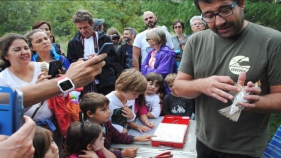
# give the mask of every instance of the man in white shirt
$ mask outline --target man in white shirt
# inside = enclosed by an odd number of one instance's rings
[[[89,11],[85,10],[78,10],[73,16],[73,21],[75,25],[79,31],[75,36],[75,37],[70,40],[68,44],[68,50],[67,57],[71,63],[76,62],[80,58],[88,59],[96,55],[96,54],[103,45],[105,43],[112,43],[110,37],[101,31],[93,31],[94,23],[93,18]],[[115,51],[106,52],[108,56],[105,60],[106,64],[102,69],[102,73],[96,77],[94,82],[84,87],[82,95],[88,92],[96,92],[101,93],[105,95],[114,90],[115,81],[123,69],[119,62],[118,57]]]
[[[145,25],[146,23],[147,28],[148,29],[142,32],[137,35],[133,44],[133,65],[135,69],[140,70],[140,65],[141,63],[146,57],[151,48],[150,47],[146,40],[146,33],[148,30],[161,26],[157,26],[157,18],[154,14],[154,13],[150,11],[146,11],[145,13],[144,11],[143,18]],[[170,34],[167,30],[163,29],[165,32],[167,40],[167,43],[166,43],[169,47],[173,49],[174,47],[171,38]],[[139,60],[140,59],[142,60]]]

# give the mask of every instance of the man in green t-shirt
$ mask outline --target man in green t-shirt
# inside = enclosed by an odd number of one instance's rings
[[[195,98],[196,128],[196,132],[197,140],[196,144],[197,152],[199,158],[212,157],[237,157],[241,158],[246,157],[260,157],[265,149],[268,142],[268,137],[270,113],[277,112],[281,112],[281,32],[252,23],[244,19],[245,0],[194,0],[195,4],[202,14],[202,18],[208,25],[210,29],[199,32],[195,34],[188,39],[184,49],[181,63],[174,86],[175,92],[178,96],[189,98]],[[235,82],[245,86],[245,90],[251,94],[243,97],[250,103],[238,103],[244,107],[237,122],[232,121],[228,118],[220,114],[219,110],[231,105],[234,97],[230,91],[238,92],[240,89],[233,85]],[[261,81],[261,88],[254,87],[254,82]]]

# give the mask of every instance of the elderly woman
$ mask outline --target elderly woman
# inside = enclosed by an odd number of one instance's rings
[[[37,21],[33,24],[32,29],[40,29],[46,33],[47,35],[47,36],[51,38],[52,34],[52,30],[51,26],[49,22],[42,20],[38,20],[40,21]],[[61,49],[60,44],[56,43],[52,41],[52,44],[53,48],[56,52],[57,53],[61,55],[65,54],[65,53],[63,49]]]
[[[41,62],[45,62],[50,63],[50,61],[55,60],[59,60],[62,62],[62,66],[63,70],[67,70],[70,65],[70,63],[67,58],[63,56],[56,53],[52,48],[51,42],[49,37],[48,37],[46,33],[39,29],[35,29],[30,31],[25,35],[29,46],[33,53],[31,60],[34,61]]]
[[[155,28],[150,30],[146,33],[146,39],[152,49],[148,54],[144,61],[142,63],[141,71],[144,76],[151,72],[155,72],[162,75],[164,79],[169,73],[175,72],[176,68],[175,53],[170,47],[166,45],[166,39],[165,32],[160,28]]]
[[[160,28],[155,28],[150,30],[146,33],[146,39],[152,49],[148,54],[144,61],[142,63],[141,70],[143,75],[145,76],[149,73],[151,72],[155,72],[162,75],[164,79],[168,74],[175,72],[177,68],[175,57],[175,53],[170,47],[166,45],[166,36],[164,31]],[[170,92],[169,91],[169,88],[164,83],[166,93]]]

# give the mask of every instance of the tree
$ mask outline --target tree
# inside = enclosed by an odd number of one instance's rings
[[[153,0],[151,1],[147,1],[143,3],[142,8],[143,12],[149,10],[155,13],[158,18],[158,25],[165,25],[169,30],[173,30],[172,25],[173,21],[176,20],[180,20],[184,22],[185,26],[185,33],[189,34],[190,33],[192,32],[189,26],[189,21],[192,17],[196,15],[200,15],[200,14],[196,7],[194,6],[193,1],[187,0],[168,0],[164,1],[160,0]]]
[[[13,32],[23,34],[25,34],[27,30],[30,30],[33,23],[33,17],[37,17],[39,13],[37,9],[33,9],[35,8],[39,8],[40,2],[34,3],[27,1],[12,1],[6,2],[0,1],[0,12],[1,16],[0,21],[1,25],[0,30],[0,34],[1,36],[7,33]]]
[[[278,30],[281,31],[280,19],[281,11],[281,4],[280,4],[273,2],[264,2],[265,0],[263,1],[259,1],[254,3],[252,2],[246,2],[245,16],[245,20],[246,19],[252,22],[256,23],[273,28]]]
[[[201,15],[191,0],[131,0],[91,1],[87,1],[83,0],[77,1],[72,0],[68,1],[47,0],[35,1],[25,1],[15,0],[13,1],[0,1],[0,12],[1,16],[0,23],[1,23],[0,32],[1,37],[4,33],[14,32],[24,34],[30,29],[34,22],[43,19],[51,22],[52,30],[55,35],[62,37],[62,36],[69,40],[78,31],[72,21],[72,15],[79,9],[85,9],[90,11],[94,18],[101,18],[105,19],[106,29],[110,27],[116,27],[121,33],[125,27],[132,27],[139,31],[142,31],[146,28],[143,22],[142,16],[143,12],[149,10],[155,13],[158,18],[158,25],[165,25],[172,32],[172,22],[177,19],[182,20],[185,24],[185,33],[188,34],[192,32],[189,26],[189,19],[195,15]],[[280,31],[281,27],[280,15],[281,13],[281,5],[279,1],[271,0],[250,0],[246,2],[245,15],[245,19],[255,23],[274,28]]]
[[[107,26],[112,27],[114,27],[122,33],[125,27],[130,27],[134,28],[138,30],[143,24],[141,20],[140,20],[138,16],[138,11],[139,13],[141,9],[140,7],[141,1],[137,0],[116,0],[115,2],[113,1],[108,1],[100,2],[99,5],[94,5],[92,10],[96,10],[98,14],[97,17],[105,19],[106,21]]]
[[[52,32],[57,35],[60,36],[65,36],[69,38],[73,37],[73,36],[77,30],[72,20],[72,17],[75,12],[80,9],[88,10],[93,14],[97,13],[93,11],[91,6],[92,6],[94,2],[92,1],[89,2],[85,1],[63,1],[49,0],[49,2],[44,3],[44,7],[41,8],[40,12],[42,13],[41,16],[43,17],[37,17],[37,20],[43,19],[51,22],[52,28]]]

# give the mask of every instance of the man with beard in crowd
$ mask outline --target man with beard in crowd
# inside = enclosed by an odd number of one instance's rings
[[[137,34],[137,31],[133,28],[127,27],[126,29],[125,27],[123,34],[123,38],[126,43],[123,44],[117,48],[117,53],[119,60],[120,63],[124,69],[131,68],[133,67],[133,59],[132,55],[133,51],[133,45],[135,38]]]
[[[133,65],[135,69],[140,70],[140,66],[141,62],[145,59],[148,53],[151,49],[147,41],[149,39],[146,39],[146,32],[151,29],[159,27],[162,28],[159,26],[157,26],[157,18],[154,14],[154,13],[150,11],[146,11],[145,13],[144,11],[143,18],[144,22],[147,27],[147,29],[137,35],[133,44]],[[170,33],[166,30],[163,29],[166,35],[167,41],[167,43],[166,43],[169,47],[173,49],[174,48],[173,43],[171,39]]]

